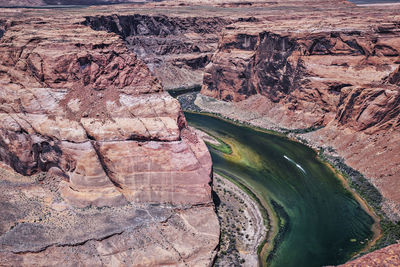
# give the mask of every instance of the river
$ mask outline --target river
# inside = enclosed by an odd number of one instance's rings
[[[275,217],[274,221],[279,231],[275,231],[274,243],[269,242],[266,247],[274,245],[273,251],[262,257],[267,266],[279,267],[284,266],[308,267],[341,264],[348,260],[365,246],[373,235],[371,228],[374,221],[355,199],[351,193],[347,191],[332,169],[318,159],[315,151],[304,145],[279,135],[259,131],[206,115],[187,113],[185,115],[190,125],[203,130],[220,139],[231,146],[232,154],[225,154],[209,146],[215,171],[237,180],[245,185],[258,196],[262,202],[274,210],[274,215],[270,215],[271,219]]]

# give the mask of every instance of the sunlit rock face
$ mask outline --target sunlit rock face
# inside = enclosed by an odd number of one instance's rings
[[[219,236],[219,227],[211,197],[211,159],[206,146],[187,125],[178,102],[163,91],[161,84],[150,72],[146,65],[127,49],[121,38],[114,34],[94,31],[81,23],[84,19],[63,12],[63,16],[30,16],[13,21],[9,18],[0,41],[0,170],[1,200],[0,262],[8,266],[25,265],[123,265],[191,265],[208,266],[213,259]]]
[[[1,89],[1,159],[21,174],[28,175],[58,167],[65,177],[66,194],[75,194],[74,201],[80,193],[85,199],[85,191],[96,189],[105,193],[96,197],[105,203],[107,194],[114,201],[120,202],[146,191],[146,202],[164,202],[188,204],[210,202],[210,181],[211,163],[205,146],[186,127],[186,123],[178,102],[163,91],[158,81],[150,73],[146,66],[127,50],[119,38],[111,34],[94,32],[84,26],[66,25],[50,23],[38,24],[33,22],[10,28],[2,39],[1,54],[2,70]],[[185,179],[185,173],[193,173]],[[91,204],[89,200],[82,205]],[[140,196],[135,201],[142,201]]]
[[[379,190],[383,196],[383,207],[392,219],[400,219],[400,197],[398,193],[400,186],[400,158],[398,152],[400,148],[400,102],[399,69],[400,33],[397,21],[400,17],[400,10],[398,5],[369,8],[352,6],[347,3],[334,3],[330,1],[316,2],[309,6],[296,7],[292,0],[285,8],[285,16],[278,16],[280,3],[276,3],[270,11],[263,12],[263,20],[248,22],[238,22],[227,26],[220,38],[217,50],[206,67],[201,93],[222,100],[235,102],[238,108],[252,111],[281,127],[291,129],[322,129],[303,135],[302,138],[317,146],[336,151],[350,166],[364,174]],[[319,12],[311,11],[318,8]]]
[[[342,125],[348,124],[353,130],[362,131],[371,128],[370,131],[393,126],[399,126],[395,120],[399,112],[397,108],[398,101],[398,52],[400,48],[397,43],[400,33],[394,25],[388,25],[386,29],[382,29],[377,25],[371,29],[365,29],[358,25],[348,25],[346,29],[338,29],[335,24],[319,28],[312,28],[313,19],[294,29],[289,28],[291,21],[279,21],[268,24],[258,23],[238,23],[229,25],[220,39],[219,47],[206,69],[202,93],[228,101],[242,101],[254,95],[262,95],[271,102],[272,109],[264,111],[272,114],[280,112],[286,115],[281,123],[284,128],[304,128],[312,126],[325,125],[334,119]],[[361,109],[368,111],[361,115]]]

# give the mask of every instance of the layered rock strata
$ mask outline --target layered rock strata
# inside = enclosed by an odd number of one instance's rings
[[[179,208],[168,205],[142,205],[132,203],[118,207],[98,207],[74,208],[61,198],[58,187],[62,181],[57,174],[51,172],[28,176],[23,176],[16,173],[0,163],[0,184],[2,191],[0,198],[1,211],[0,209],[0,266],[74,266],[78,265],[93,266],[105,265],[110,266],[118,265],[141,266],[162,266],[166,265],[185,266],[208,266],[213,257],[213,253],[219,234],[218,228],[212,219],[215,215],[214,210],[206,206],[193,207],[189,206]]]
[[[12,193],[1,202],[2,207],[30,207],[21,211],[12,212],[2,209],[1,257],[10,265],[28,265],[36,257],[43,260],[53,258],[54,264],[73,258],[73,263],[93,263],[85,255],[97,252],[101,261],[120,264],[129,257],[149,264],[208,264],[217,241],[217,223],[210,206],[209,187],[210,160],[202,143],[187,129],[176,102],[163,92],[159,83],[136,57],[126,49],[126,44],[144,60],[169,89],[201,83],[202,69],[208,62],[202,92],[207,95],[234,102],[235,109],[251,111],[279,127],[310,130],[325,127],[302,136],[314,144],[337,152],[349,165],[367,175],[384,195],[386,213],[398,219],[399,203],[397,191],[399,178],[398,48],[397,44],[399,12],[396,8],[358,8],[343,0],[250,2],[237,0],[217,1],[200,0],[196,1],[167,1],[143,5],[123,5],[72,10],[2,10],[0,23],[1,131],[0,158],[20,173],[32,176],[20,176],[10,170],[2,179],[1,186]],[[165,203],[164,215],[148,217],[137,228],[134,219],[118,230],[102,232],[97,226],[105,222],[92,223],[88,238],[57,239],[53,232],[55,222],[87,217],[80,212],[88,211],[103,216],[100,212],[132,206],[128,213],[152,210],[159,203]],[[168,231],[174,227],[185,225],[185,242],[194,250],[187,251],[175,238],[149,236],[148,243],[131,234],[112,249],[102,250],[102,246],[131,231],[153,234],[163,227]],[[26,246],[13,242],[21,238],[17,233],[28,233],[32,229],[44,229],[55,242],[27,240]],[[39,201],[45,201],[54,211],[64,210],[73,217],[48,220],[46,216],[28,217],[30,210],[37,211],[46,205]],[[206,225],[201,221],[189,222],[182,214],[193,210],[192,219],[201,214],[210,219]],[[40,202],[33,209],[15,196]],[[166,212],[169,208],[182,219],[171,220]],[[135,248],[132,242],[149,245]],[[143,228],[156,224],[147,233]],[[158,262],[152,255],[163,255]],[[120,35],[106,34],[102,29]],[[198,248],[193,240],[200,240]],[[115,224],[111,219],[105,225]],[[21,179],[9,181],[10,177]]]
[[[215,17],[188,16],[174,16],[158,15],[136,14],[134,15],[121,15],[86,17],[85,25],[89,25],[96,30],[104,30],[118,34],[126,41],[128,48],[147,64],[150,69],[161,81],[165,89],[171,89],[200,87],[202,83],[204,68],[209,62],[210,58],[217,48],[218,38],[218,34],[225,25],[229,23],[229,19],[225,18]]]
[[[394,8],[390,10],[359,8],[337,4],[336,8],[324,7],[317,15],[288,8],[286,17],[279,18],[273,10],[265,18],[269,23],[237,23],[227,26],[220,39],[217,51],[206,68],[201,94],[225,100],[237,102],[237,108],[253,111],[282,128],[310,130],[324,128],[307,134],[302,137],[317,146],[337,151],[338,155],[344,158],[346,163],[367,176],[380,191],[385,199],[384,208],[393,220],[400,219],[400,200],[397,192],[400,185],[400,145],[400,89],[397,77],[399,72],[399,43],[400,33],[397,21],[400,17],[400,10]]]
[[[167,94],[143,62],[127,49],[121,38],[114,34],[94,31],[81,24],[83,18],[61,17],[38,18],[34,16],[14,20],[0,41],[0,160],[13,169],[0,168],[4,173],[0,177],[2,215],[0,221],[0,261],[5,266],[54,265],[148,265],[194,265],[207,266],[212,262],[219,235],[219,227],[211,197],[211,158],[205,145],[187,125],[178,102]]]

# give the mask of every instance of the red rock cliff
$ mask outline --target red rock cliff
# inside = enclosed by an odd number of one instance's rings
[[[398,81],[399,69],[400,34],[398,23],[400,12],[396,6],[392,10],[360,8],[337,4],[335,8],[328,3],[317,12],[312,14],[312,6],[307,10],[286,7],[287,16],[279,17],[277,10],[266,11],[264,15],[267,22],[237,23],[227,26],[220,39],[217,51],[213,56],[205,71],[202,94],[228,101],[240,102],[237,106],[256,112],[265,118],[284,128],[294,129],[324,127],[306,135],[302,137],[319,146],[335,150],[351,166],[367,176],[380,191],[385,199],[384,208],[393,219],[400,217],[400,200],[398,192],[400,185],[400,89]]]
[[[0,260],[5,266],[26,265],[97,265],[101,264],[154,265],[209,265],[218,242],[219,228],[211,197],[211,159],[205,144],[188,128],[178,102],[163,91],[160,83],[134,54],[129,52],[121,38],[114,34],[94,31],[81,24],[82,18],[60,13],[54,16],[47,14],[43,20],[35,14],[18,19],[17,12],[14,17],[7,18],[11,23],[0,40],[0,161],[12,167],[13,171],[2,164],[0,176],[1,195]]]
[[[165,89],[189,88],[202,85],[204,67],[209,61],[216,48],[218,40],[218,35],[224,26],[230,22],[230,19],[221,17],[205,17],[190,10],[190,16],[175,14],[160,15],[156,14],[115,15],[109,16],[90,16],[86,17],[85,25],[89,25],[96,30],[104,30],[116,33],[122,37],[126,42],[129,49],[138,55],[138,57],[144,61],[150,69],[161,81]]]

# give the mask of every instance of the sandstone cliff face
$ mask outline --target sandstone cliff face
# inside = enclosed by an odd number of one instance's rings
[[[373,32],[346,31],[340,32],[334,30],[314,33],[303,30],[299,32],[273,32],[273,26],[238,24],[229,26],[220,42],[217,53],[213,56],[211,64],[207,65],[202,93],[225,100],[241,101],[252,95],[258,94],[266,97],[276,106],[285,107],[281,111],[273,110],[268,112],[285,112],[290,119],[282,122],[282,127],[293,128],[304,128],[327,123],[335,117],[342,124],[346,123],[349,118],[359,120],[356,124],[351,125],[359,130],[364,130],[371,127],[380,121],[395,119],[398,114],[396,107],[397,101],[397,86],[391,86],[396,81],[398,49],[396,45],[397,35],[397,30],[393,30],[389,33],[383,35],[379,33],[379,29]],[[382,111],[374,120],[368,122],[371,110],[367,111],[360,120],[358,116],[349,111],[343,111],[354,104],[353,101],[363,90],[363,94],[358,101],[371,102],[386,89],[390,95],[387,100],[381,96],[377,101],[389,101],[386,111]],[[347,100],[352,103],[345,103],[349,93],[351,97]],[[264,27],[272,31],[260,31]],[[293,123],[301,115],[301,119]],[[396,122],[392,121],[392,125],[396,126]],[[392,111],[387,115],[388,109]]]
[[[6,32],[0,41],[0,161],[10,166],[12,170],[2,165],[0,178],[2,215],[0,221],[0,261],[7,266],[51,265],[97,265],[101,264],[148,265],[209,265],[218,242],[219,227],[211,199],[211,158],[205,145],[187,125],[178,102],[163,91],[161,84],[150,72],[146,65],[127,49],[121,38],[114,34],[94,31],[81,24],[82,18],[70,16],[39,18],[34,16],[17,20]]]
[[[150,69],[160,80],[166,89],[185,88],[199,86],[202,84],[203,72],[205,66],[216,49],[218,38],[218,34],[229,21],[229,19],[216,17],[180,16],[148,15],[134,14],[136,15],[120,15],[106,16],[86,17],[85,25],[89,25],[96,30],[104,30],[116,33],[122,37],[126,42],[129,49],[137,54],[147,65]]]
[[[205,145],[188,129],[177,102],[163,92],[160,82],[152,76],[149,70],[126,46],[143,60],[167,88],[188,87],[202,82],[203,67],[207,64],[203,88],[203,94],[237,102],[237,106],[256,112],[285,128],[326,127],[303,136],[318,146],[332,146],[349,164],[367,175],[381,191],[386,199],[387,209],[395,218],[399,208],[399,117],[398,9],[357,9],[344,0],[248,2],[238,0],[216,1],[203,0],[187,2],[183,0],[162,2],[150,5],[113,7],[115,15],[103,7],[65,11],[55,10],[2,10],[0,24],[0,159],[4,164],[0,169],[0,218],[0,260],[5,266],[54,265],[159,265],[204,266],[211,263],[218,240],[219,228],[210,198],[210,181],[211,163]]]
[[[284,21],[268,13],[269,24],[255,23],[237,23],[227,26],[220,39],[217,50],[205,70],[202,94],[228,101],[238,102],[237,106],[257,112],[262,116],[282,127],[292,129],[325,127],[320,130],[302,136],[312,143],[321,147],[333,147],[339,155],[345,158],[346,163],[366,175],[378,188],[386,200],[384,208],[393,219],[400,218],[400,200],[397,190],[400,186],[400,146],[400,89],[398,81],[400,48],[399,44],[400,32],[397,22],[376,19],[390,15],[398,19],[400,11],[374,10],[349,7],[354,17],[346,16],[343,10],[322,9],[319,15],[298,22],[298,15],[305,15],[292,9]],[[370,23],[368,28],[363,22],[362,16]],[[296,25],[295,29],[290,25]]]
[[[12,166],[18,172],[27,175],[57,167],[67,176],[72,188],[78,191],[97,186],[106,188],[122,198],[125,189],[132,193],[131,197],[146,192],[147,196],[144,201],[167,201],[177,203],[183,202],[192,203],[210,201],[208,184],[211,165],[210,159],[201,161],[208,156],[203,146],[204,155],[195,156],[196,147],[191,147],[197,140],[189,141],[184,118],[176,101],[163,92],[159,83],[133,54],[129,54],[120,39],[114,35],[87,36],[85,27],[74,27],[74,36],[68,36],[64,28],[50,32],[50,25],[40,24],[42,36],[37,33],[38,24],[32,23],[31,29],[29,25],[20,25],[8,31],[2,39],[2,67],[3,72],[1,97],[2,121],[2,142],[1,159]],[[181,198],[179,190],[166,189],[165,195],[152,179],[158,180],[160,185],[165,184],[171,188],[182,171],[193,172],[193,180],[187,180],[188,187],[199,187],[199,195],[187,194],[192,200]],[[174,158],[186,153],[185,162]],[[153,184],[153,189],[146,188],[145,184]],[[85,44],[85,38],[90,38],[91,43]],[[166,157],[163,159],[159,158],[158,153]],[[178,174],[170,176],[174,171]],[[197,198],[203,194],[205,198]],[[21,30],[27,34],[21,35]],[[119,158],[118,163],[113,158]]]

